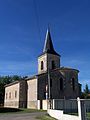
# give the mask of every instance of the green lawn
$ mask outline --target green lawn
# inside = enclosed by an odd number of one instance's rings
[[[90,113],[87,113],[86,115],[88,119],[86,120],[90,120]]]
[[[36,119],[43,120],[57,120],[51,117],[47,114],[42,116],[37,116]]]
[[[6,113],[10,114],[8,113],[26,113],[39,112],[46,112],[44,110],[40,110],[32,109],[24,109],[20,108],[22,109],[12,108],[0,108],[0,114]]]

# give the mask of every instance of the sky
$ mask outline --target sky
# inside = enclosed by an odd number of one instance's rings
[[[26,76],[26,75],[30,76],[34,74],[37,74],[37,60],[38,56],[42,53],[44,45],[46,31],[49,24],[50,27],[51,35],[55,50],[61,55],[61,66],[69,67],[74,68],[79,70],[79,82],[82,84],[83,88],[87,82],[88,86],[90,83],[90,29],[90,0],[0,0],[0,75],[17,75]]]

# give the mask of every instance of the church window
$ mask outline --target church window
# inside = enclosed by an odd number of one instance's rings
[[[72,86],[73,92],[75,89],[75,80],[76,79],[72,78]]]
[[[43,70],[43,61],[41,61],[41,70]]]
[[[15,91],[15,98],[17,98],[17,91]]]
[[[9,94],[9,100],[11,97],[11,91]]]
[[[60,78],[60,90],[63,90],[63,78]]]
[[[52,69],[55,69],[55,61],[52,61]]]

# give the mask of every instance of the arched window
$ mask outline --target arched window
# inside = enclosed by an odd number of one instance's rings
[[[9,99],[11,99],[11,91],[9,94]]]
[[[17,91],[15,91],[15,98],[17,98]]]
[[[52,61],[52,69],[55,69],[55,61]]]
[[[41,70],[43,70],[43,61],[41,61]]]
[[[60,78],[60,90],[63,90],[63,78]]]
[[[72,78],[72,86],[73,92],[75,89],[75,80],[76,79]]]

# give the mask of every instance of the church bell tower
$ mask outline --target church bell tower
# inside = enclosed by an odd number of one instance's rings
[[[38,74],[40,74],[46,72],[47,72],[48,69],[51,70],[58,68],[60,68],[60,56],[54,49],[51,37],[50,31],[51,30],[47,29],[47,33],[46,34],[44,48],[42,53],[38,58]]]

